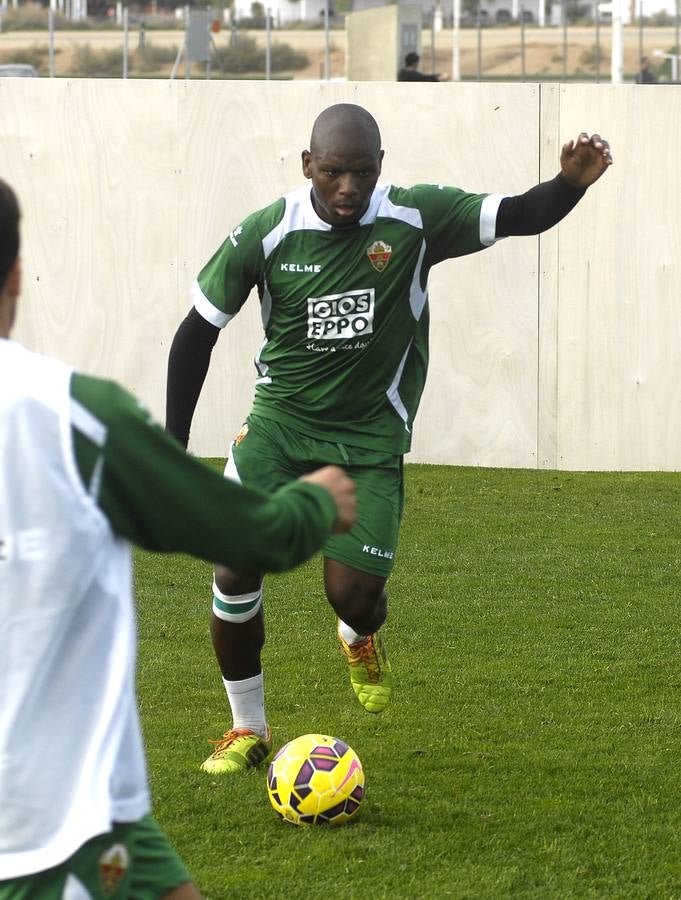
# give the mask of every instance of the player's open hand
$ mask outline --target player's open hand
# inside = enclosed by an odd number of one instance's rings
[[[563,145],[560,160],[562,174],[570,184],[578,188],[587,188],[600,178],[613,161],[608,141],[595,134],[590,136],[582,131],[576,141],[571,140]]]
[[[349,530],[356,521],[356,508],[357,504],[354,483],[342,468],[330,465],[317,470],[308,475],[302,477],[301,480],[317,484],[329,491],[336,505],[337,515],[333,533],[342,533]]]

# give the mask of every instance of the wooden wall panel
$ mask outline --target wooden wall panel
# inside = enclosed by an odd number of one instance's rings
[[[536,463],[537,347],[536,238],[509,238],[478,254],[440,264],[432,270],[430,282],[431,330],[431,361],[429,377],[415,429],[412,461],[491,466],[534,467]],[[398,182],[432,181],[454,184],[471,191],[515,194],[537,182],[539,166],[538,91],[537,85],[439,85],[443,100],[442,115],[435,118],[430,110],[421,108],[408,148],[396,138],[390,156],[399,156]],[[420,93],[412,91],[416,110]]]
[[[557,404],[557,349],[558,327],[558,251],[560,230],[564,225],[559,225],[538,237],[538,268],[537,281],[538,303],[538,345],[537,462],[539,468],[554,469],[558,467]],[[540,168],[538,180],[543,181],[553,178],[560,169],[559,161],[562,144],[571,137],[561,133],[560,110],[560,86],[555,84],[545,84],[540,86]]]
[[[484,252],[435,267],[430,282],[432,329],[431,371],[415,433],[412,461],[460,464],[581,469],[681,469],[678,358],[681,329],[681,188],[677,158],[681,134],[681,96],[673,88],[600,85],[325,83],[1,79],[0,84],[0,173],[17,189],[23,208],[25,289],[15,336],[27,345],[68,360],[85,371],[119,379],[163,417],[167,352],[176,328],[189,306],[189,287],[200,268],[241,218],[301,183],[300,160],[315,114],[333,102],[347,100],[365,105],[379,120],[386,150],[383,179],[404,185],[426,181],[456,184],[469,190],[517,193],[557,172],[561,143],[583,130],[600,131],[612,141],[615,165],[562,225],[540,238],[511,238]],[[220,338],[195,421],[190,448],[200,455],[222,455],[251,403],[254,375],[252,359],[261,341],[258,303],[254,297]]]
[[[133,389],[143,399],[159,408],[158,399],[165,381],[158,313],[177,292],[177,185],[175,103],[165,82],[32,80],[2,79],[0,86],[0,171],[17,191],[23,211],[24,294],[20,306],[16,337],[31,347],[69,361],[85,372],[114,377]]]
[[[560,110],[561,132],[571,134],[582,130],[599,131],[611,141],[615,164],[580,204],[573,228],[567,223],[560,229],[558,359],[558,403],[559,467],[569,469],[681,470],[681,385],[679,355],[681,340],[681,181],[678,156],[681,143],[681,93],[671,86],[570,86],[561,88]]]

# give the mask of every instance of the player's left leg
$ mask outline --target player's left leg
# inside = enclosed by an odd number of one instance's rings
[[[392,691],[393,680],[383,638],[379,631],[387,614],[387,595],[385,591],[386,578],[359,571],[326,557],[324,566],[325,586],[327,597],[338,616],[338,636],[340,645],[349,667],[351,684],[358,701],[368,712],[381,713],[389,703]]]
[[[349,533],[329,538],[324,549],[325,594],[338,616],[338,637],[349,667],[351,684],[359,702],[369,712],[378,713],[384,710],[390,701],[393,679],[382,636],[379,631],[387,615],[386,581],[393,567],[403,508],[403,471],[401,457],[387,456],[379,460],[375,453],[347,447],[350,461],[348,472],[355,482],[358,502],[358,520]]]

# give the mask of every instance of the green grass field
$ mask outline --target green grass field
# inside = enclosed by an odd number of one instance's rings
[[[360,754],[367,776],[367,795],[356,821],[342,828],[296,828],[280,821],[268,805],[264,770],[230,781],[201,774],[197,767],[231,721],[208,636],[211,566],[183,558],[136,554],[136,576],[141,632],[139,691],[157,815],[209,900],[295,898],[666,898],[681,897],[681,754],[679,588],[681,568],[681,476],[673,474],[593,474],[494,470],[408,465],[407,506],[395,570],[390,582],[390,614],[385,631],[396,680],[394,702],[382,716],[370,716],[355,702],[335,640],[333,616],[323,596],[319,557],[290,574],[269,578],[266,591],[268,638],[264,656],[269,717],[277,746],[300,733],[316,731],[342,737]]]

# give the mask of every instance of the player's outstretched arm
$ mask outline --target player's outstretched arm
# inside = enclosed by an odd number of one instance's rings
[[[349,528],[354,516],[354,487],[341,468],[332,467],[291,483],[272,494],[238,485],[187,454],[124,389],[112,382],[77,374],[72,378],[71,393],[73,404],[84,407],[84,414],[73,421],[75,460],[84,485],[90,490],[117,535],[152,551],[186,553],[242,571],[281,571],[296,566],[318,551],[335,528]],[[99,421],[104,441],[94,440],[91,429],[82,430],[82,421]]]
[[[502,198],[497,211],[495,234],[497,238],[513,236],[540,234],[556,225],[574,208],[586,191],[606,170],[613,162],[609,143],[598,135],[589,136],[582,132],[576,141],[568,141],[563,146],[560,159],[561,171],[555,178],[532,187],[523,194]]]
[[[562,174],[573,187],[582,189],[587,188],[601,177],[613,161],[608,141],[597,134],[589,135],[583,131],[576,140],[570,140],[563,145],[560,160]]]

